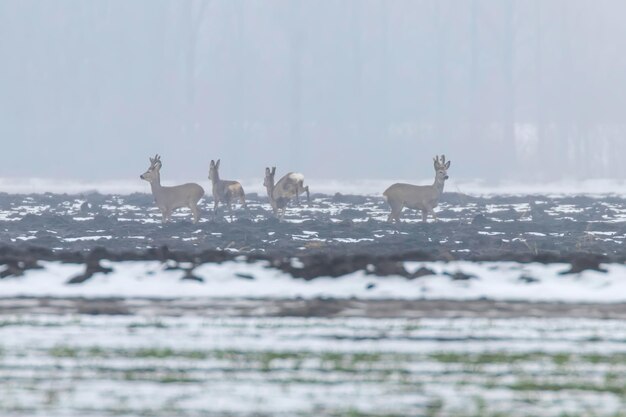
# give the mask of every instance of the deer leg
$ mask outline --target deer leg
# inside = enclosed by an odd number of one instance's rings
[[[428,211],[424,209],[423,211],[422,209],[422,221],[425,223],[427,223],[427,219]]]
[[[395,207],[394,206],[390,204],[391,208],[391,210],[388,216],[387,222],[390,223],[392,223],[394,216]]]
[[[436,222],[440,221],[439,220],[434,210],[435,209],[430,209],[430,213],[433,217],[435,221]]]
[[[302,180],[296,184],[296,193],[297,203],[299,207],[301,204],[299,196],[300,198],[300,196],[305,190]]]
[[[217,215],[218,205],[218,201],[216,198],[214,201],[214,215]]]
[[[232,207],[231,196],[227,194],[225,197],[224,201],[222,202],[224,206],[228,209],[229,215],[231,222],[233,219],[233,212]]]
[[[310,196],[309,187],[307,186],[302,189],[306,192],[307,196],[307,203],[310,203]]]
[[[165,223],[169,222],[171,219],[171,214],[172,210],[167,207],[160,207],[160,209],[162,213],[162,222]]]
[[[401,222],[400,217],[402,212],[403,206],[400,206],[396,213],[395,214],[395,220],[399,223]]]
[[[242,207],[246,209],[247,211],[247,206],[245,197],[245,193],[242,191],[240,198],[240,201],[242,205]]]
[[[400,221],[401,208],[400,210],[391,212],[388,217],[387,222],[392,223],[393,223],[393,219],[394,220],[399,223]]]
[[[199,214],[197,205],[195,204],[191,204],[190,207],[193,217],[193,222],[194,224],[198,223],[199,218]]]
[[[389,203],[391,207],[391,211],[388,217],[387,222],[391,223],[394,219],[398,222],[400,222],[400,214],[404,205],[400,204],[389,202]]]

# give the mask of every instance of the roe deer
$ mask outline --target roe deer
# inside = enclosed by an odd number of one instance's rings
[[[263,185],[266,187],[270,203],[275,214],[282,208],[281,220],[284,215],[287,204],[295,196],[297,203],[300,204],[299,195],[306,191],[307,197],[307,202],[310,202],[310,196],[309,187],[304,185],[304,174],[291,172],[285,175],[275,184],[275,177],[276,167],[269,168],[268,166],[265,170],[265,176]]]
[[[197,223],[199,219],[198,204],[199,200],[204,196],[204,189],[199,185],[195,183],[191,183],[175,186],[162,186],[160,182],[160,170],[162,166],[160,157],[158,154],[153,158],[149,158],[150,162],[150,166],[146,172],[139,177],[149,182],[157,206],[160,210],[163,217],[162,221],[165,223],[170,220],[170,217],[173,211],[178,208],[188,207],[191,211],[193,215],[193,222]]]
[[[397,183],[390,186],[383,194],[385,199],[392,209],[387,221],[392,223],[392,220],[400,221],[400,215],[404,206],[412,209],[421,210],[423,221],[426,222],[428,213],[433,215],[436,222],[438,220],[433,208],[437,206],[444,187],[445,182],[448,178],[447,171],[450,166],[450,161],[446,162],[444,154],[440,160],[438,155],[434,159],[434,167],[436,174],[433,185],[427,186],[419,186],[401,183]]]
[[[231,220],[232,220],[232,208],[231,204],[233,200],[239,200],[244,208],[246,208],[245,194],[242,186],[238,181],[224,180],[220,180],[219,173],[220,161],[218,158],[217,162],[211,159],[208,178],[212,181],[212,193],[214,200],[214,213],[217,214],[218,206],[220,202],[228,206]]]

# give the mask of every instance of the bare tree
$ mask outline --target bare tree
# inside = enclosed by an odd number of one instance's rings
[[[204,15],[210,0],[182,0],[180,4],[182,9],[182,29],[184,33],[185,78],[185,87],[187,104],[191,106],[195,103],[195,91],[197,75],[197,52],[200,29],[204,20]]]

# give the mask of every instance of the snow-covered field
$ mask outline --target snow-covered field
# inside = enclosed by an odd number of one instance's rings
[[[358,271],[337,278],[323,277],[308,281],[293,278],[290,274],[269,267],[268,262],[253,262],[235,261],[203,264],[193,270],[193,275],[204,281],[181,280],[185,273],[180,269],[169,269],[167,264],[154,261],[115,262],[103,261],[101,265],[114,269],[110,274],[98,273],[82,284],[66,284],[69,279],[83,272],[84,265],[41,262],[43,269],[27,270],[24,276],[0,279],[0,297],[73,297],[96,298],[124,297],[131,298],[206,298],[208,303],[212,299],[255,299],[334,298],[430,300],[450,299],[455,300],[477,300],[482,299],[515,301],[584,302],[603,303],[626,302],[626,266],[618,264],[605,265],[609,272],[586,271],[578,274],[560,275],[571,267],[564,264],[521,264],[510,262],[405,262],[404,266],[409,273],[425,268],[434,274],[412,279],[394,275],[381,277]],[[465,279],[455,279],[460,272]]]
[[[519,416],[620,416],[626,406],[626,326],[623,321],[551,319],[395,319],[231,318],[88,316],[22,316],[3,316],[0,321],[0,414],[4,417],[31,416],[60,417],[149,416],[153,417],[220,416]]]
[[[407,214],[404,224],[385,224],[388,208],[375,191],[382,183],[318,184],[312,203],[290,208],[284,223],[273,219],[266,200],[250,193],[249,211],[236,211],[234,219],[210,215],[210,201],[204,200],[202,222],[191,225],[186,212],[177,213],[174,222],[163,226],[149,194],[133,194],[120,183],[105,187],[80,184],[67,192],[93,191],[118,192],[125,195],[0,194],[0,289],[0,417],[340,416],[541,417],[625,417],[626,404],[626,270],[623,246],[626,235],[626,201],[622,183],[577,185],[576,198],[567,187],[507,188],[508,198],[477,184],[450,184],[449,190],[467,194],[446,194],[438,210],[441,222],[422,224],[415,214]],[[93,254],[110,273],[97,272],[79,285],[67,282],[85,273],[85,262]],[[61,191],[36,183],[14,184],[10,191]],[[563,275],[574,267],[583,272]]]

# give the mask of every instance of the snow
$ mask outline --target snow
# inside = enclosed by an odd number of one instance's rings
[[[63,240],[68,241],[66,242],[87,241],[97,241],[102,239],[107,240],[113,239],[111,235],[103,235],[101,236],[88,236],[73,238],[64,238]]]
[[[0,415],[25,415],[24,410],[38,409],[40,416],[150,415],[155,417],[215,415],[248,416],[260,414],[286,416],[352,415],[356,404],[364,415],[428,415],[437,399],[443,416],[493,415],[555,417],[592,409],[595,415],[614,415],[624,408],[624,398],[610,389],[624,384],[625,366],[622,360],[626,327],[622,320],[560,319],[496,319],[474,318],[401,319],[273,317],[198,317],[192,314],[170,317],[43,315],[3,315],[0,337],[3,353],[0,359],[0,378],[6,382],[0,393]],[[501,360],[472,362],[482,354],[492,354]],[[559,390],[541,390],[544,381],[564,387]]]
[[[359,271],[337,278],[323,277],[308,281],[293,278],[288,274],[269,267],[266,262],[249,263],[234,261],[218,264],[203,264],[193,271],[194,275],[204,278],[205,282],[181,281],[183,270],[164,270],[165,265],[158,262],[137,261],[115,263],[106,261],[102,264],[115,270],[109,274],[98,274],[81,285],[68,285],[65,281],[85,270],[83,265],[41,262],[44,269],[27,271],[25,276],[0,280],[0,297],[34,296],[73,297],[188,298],[260,298],[279,299],[324,297],[343,299],[354,297],[362,299],[439,299],[470,300],[481,299],[564,302],[626,302],[626,266],[618,264],[606,265],[608,274],[592,271],[569,275],[558,274],[569,269],[567,264],[521,264],[510,262],[494,262],[474,263],[465,261],[443,262],[406,262],[405,267],[410,273],[422,267],[430,269],[437,274],[411,280],[398,276],[379,277]],[[450,276],[458,272],[476,277],[468,280],[453,280]],[[523,275],[535,278],[539,282],[527,283],[520,279]],[[254,277],[252,279],[240,279],[241,275]],[[293,265],[302,265],[295,259]]]

